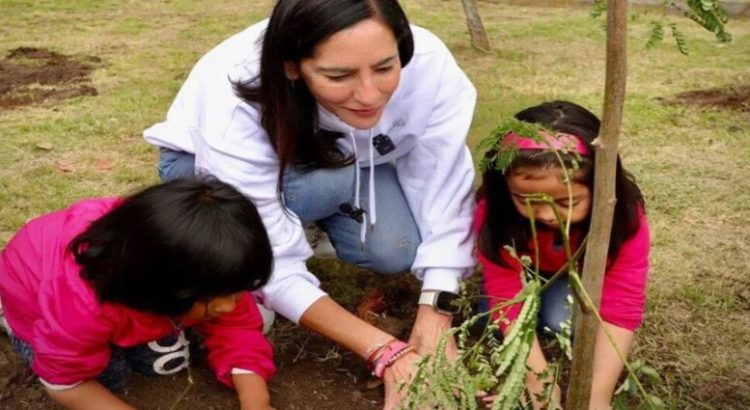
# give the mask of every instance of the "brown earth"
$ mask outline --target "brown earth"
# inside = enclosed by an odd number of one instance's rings
[[[50,50],[27,47],[19,47],[8,52],[4,59],[0,59],[0,111],[47,101],[55,101],[78,96],[89,95],[97,95],[97,91],[91,84],[90,73],[102,64],[101,58],[93,56],[73,56],[61,54]]]
[[[680,93],[673,96],[660,98],[661,102],[667,105],[684,105],[699,108],[711,108],[733,110],[743,112],[750,112],[750,85],[739,85],[732,87],[698,90],[693,90]]]

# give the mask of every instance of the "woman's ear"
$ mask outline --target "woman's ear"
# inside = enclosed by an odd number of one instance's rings
[[[298,64],[294,62],[290,61],[284,61],[284,69],[285,75],[291,82],[300,78],[300,74]]]

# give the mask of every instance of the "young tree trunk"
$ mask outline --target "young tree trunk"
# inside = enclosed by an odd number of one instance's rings
[[[467,19],[467,25],[470,33],[472,46],[486,52],[491,50],[491,46],[482,22],[475,0],[461,0]]]
[[[608,0],[607,21],[607,39],[605,89],[602,126],[595,145],[596,150],[594,192],[591,224],[582,274],[582,279],[584,287],[594,303],[596,310],[599,306],[615,204],[615,169],[626,85],[626,45],[627,1],[621,0]],[[570,383],[568,389],[566,409],[576,410],[589,408],[593,367],[594,345],[599,324],[593,312],[585,312],[577,305],[576,314],[575,339],[573,349],[573,358]]]

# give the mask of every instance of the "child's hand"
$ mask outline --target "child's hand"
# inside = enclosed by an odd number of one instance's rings
[[[546,397],[538,397],[536,396],[545,394],[544,387],[543,385],[535,385],[531,386],[527,383],[527,388],[526,392],[531,398],[531,407],[535,410],[548,409],[559,410],[563,409],[560,402],[561,398],[561,391],[559,385],[555,384],[553,388],[551,396],[548,401]],[[497,396],[484,391],[476,392],[476,397],[484,403],[486,409],[491,409]],[[524,408],[528,407],[528,397],[523,395]]]
[[[488,392],[484,391],[480,391],[476,393],[476,397],[484,403],[486,409],[491,409],[494,403],[496,396],[495,394],[489,394]]]
[[[533,382],[527,380],[526,387],[526,391],[530,397],[531,405],[534,410],[549,409],[555,410],[562,409],[560,401],[561,401],[561,389],[557,383],[553,384],[551,393],[545,386],[545,384],[537,379]],[[526,401],[528,397],[524,396],[524,401]]]
[[[266,382],[263,378],[256,374],[233,374],[232,379],[240,401],[240,406],[241,410],[274,410],[270,403],[270,398]]]

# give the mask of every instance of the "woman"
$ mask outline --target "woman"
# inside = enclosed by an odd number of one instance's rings
[[[274,251],[275,265],[271,282],[261,290],[264,305],[350,349],[380,369],[386,381],[386,407],[394,407],[398,400],[397,381],[410,379],[411,368],[419,354],[433,351],[441,334],[450,327],[449,302],[461,278],[474,268],[471,233],[473,165],[465,142],[475,103],[475,90],[442,42],[426,30],[410,26],[397,0],[279,0],[269,20],[257,23],[214,48],[197,63],[171,106],[166,120],[144,131],[145,139],[161,148],[160,173],[165,180],[193,173],[209,173],[235,186],[254,201],[266,225]],[[301,227],[314,220],[327,232],[340,258],[385,274],[411,270],[425,284],[408,346],[347,312],[318,288],[320,282],[306,269],[305,261],[312,253]]]

